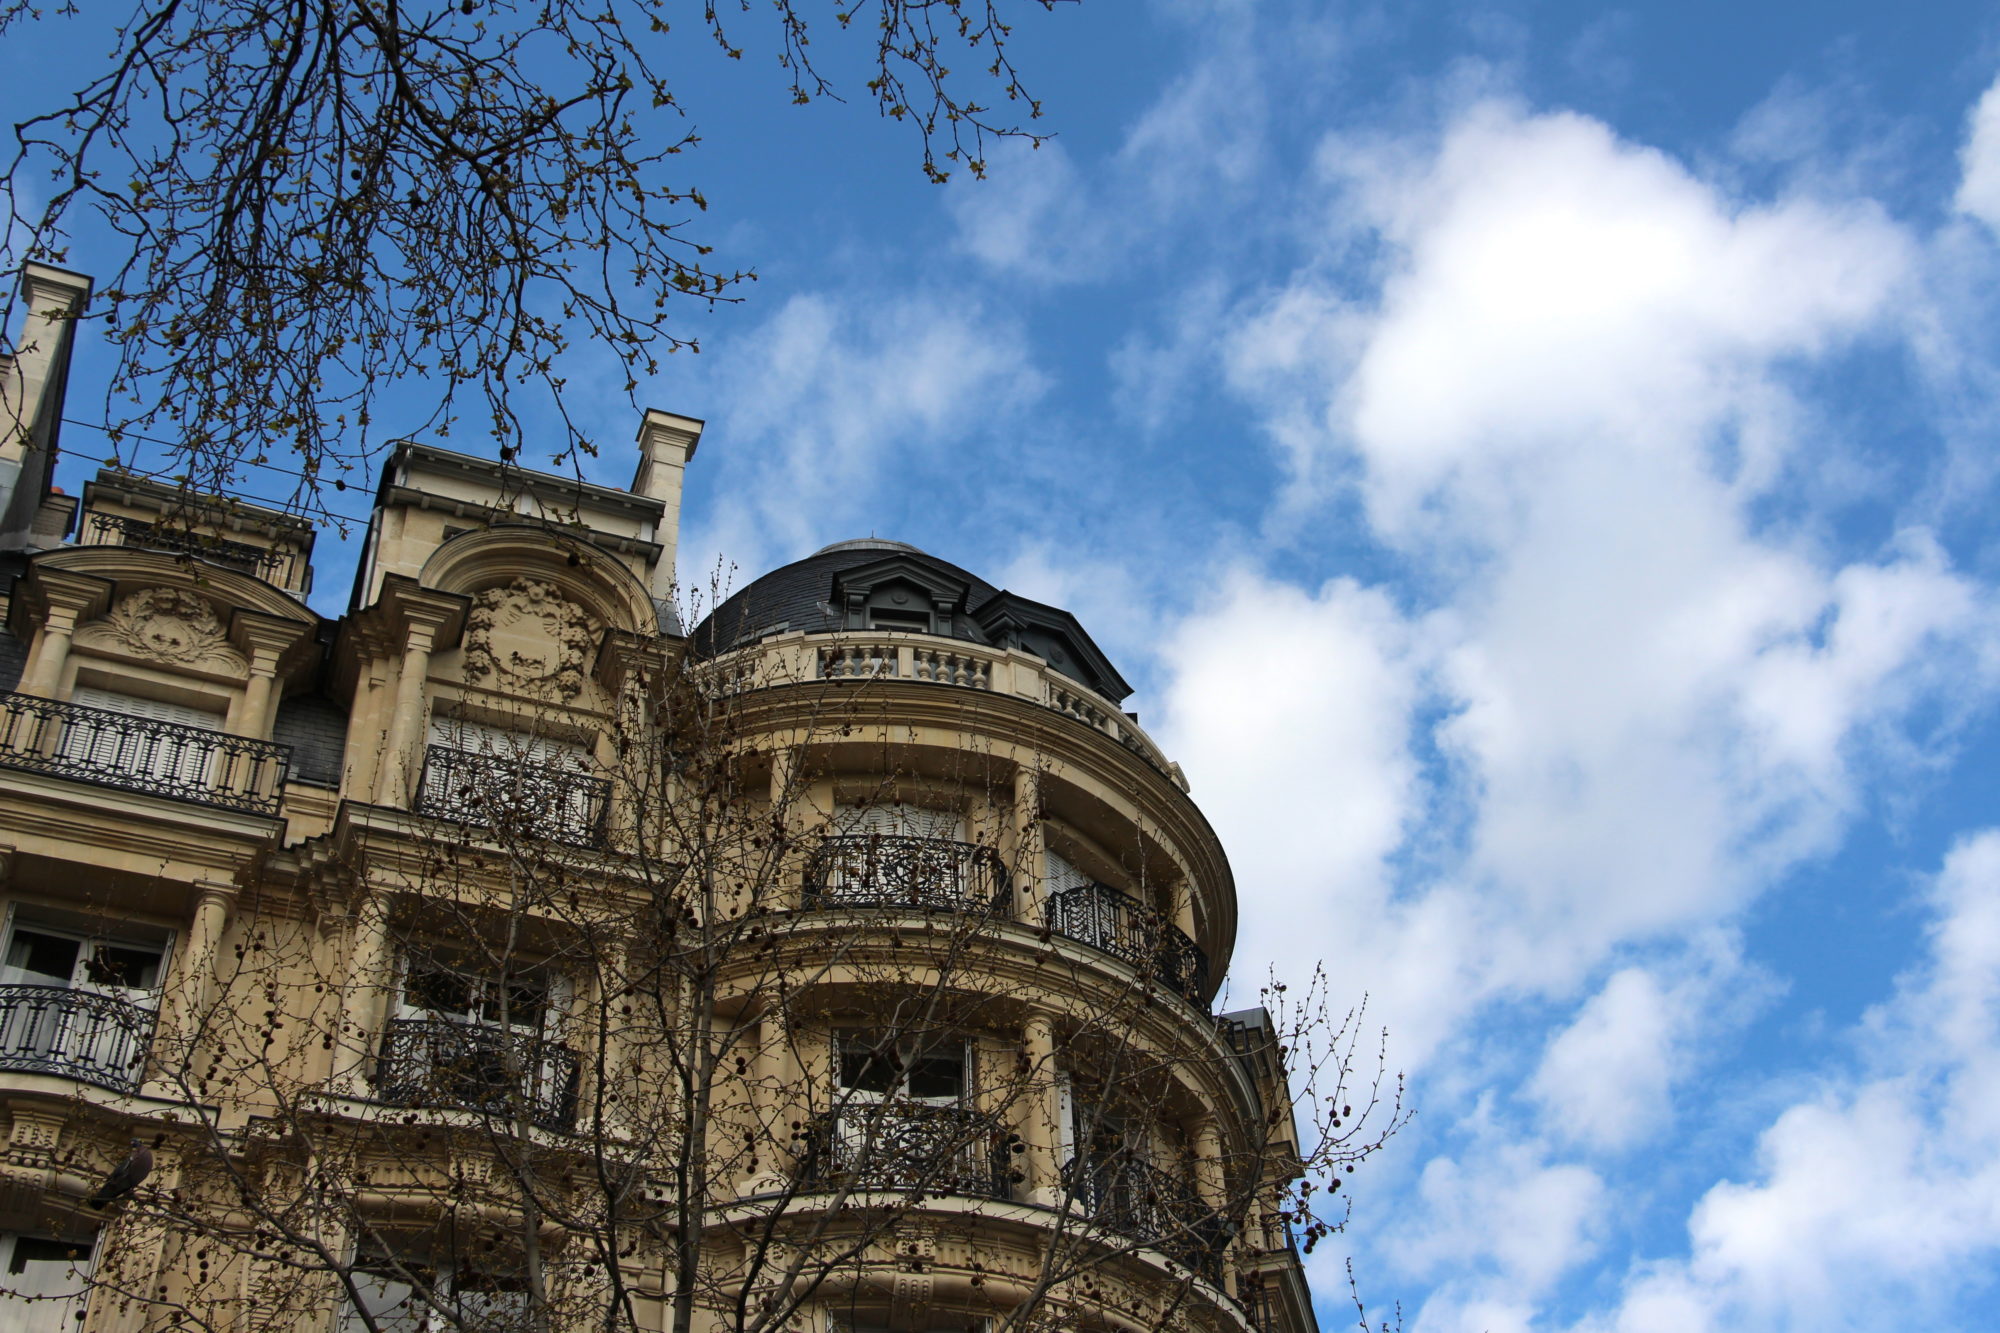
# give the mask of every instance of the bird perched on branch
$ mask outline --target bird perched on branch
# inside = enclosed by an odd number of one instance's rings
[[[88,1207],[101,1210],[109,1203],[132,1192],[146,1179],[153,1167],[154,1159],[151,1149],[137,1137],[130,1140],[131,1150],[121,1163],[113,1169],[93,1196],[86,1201]]]

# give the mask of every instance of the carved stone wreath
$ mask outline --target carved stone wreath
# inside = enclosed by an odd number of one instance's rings
[[[186,590],[156,586],[121,598],[106,616],[83,627],[76,636],[79,645],[110,648],[170,665],[240,674],[247,668],[244,657],[229,645],[222,624],[206,599]]]
[[[554,696],[567,702],[581,691],[590,648],[595,637],[592,619],[583,608],[565,598],[553,582],[522,577],[507,585],[491,588],[474,596],[467,624],[464,661],[467,679],[511,692]],[[522,640],[547,643],[547,652],[528,651]]]

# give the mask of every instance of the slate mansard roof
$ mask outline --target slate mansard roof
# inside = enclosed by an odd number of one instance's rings
[[[931,613],[930,633],[997,647],[1012,648],[1042,657],[1051,667],[1117,702],[1132,690],[1070,613],[999,589],[966,570],[905,543],[869,538],[835,543],[805,558],[762,575],[728,598],[695,628],[692,639],[698,652],[718,653],[780,633],[873,629],[869,609],[886,601]]]

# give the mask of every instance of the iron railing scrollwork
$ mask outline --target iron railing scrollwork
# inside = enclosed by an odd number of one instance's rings
[[[1208,962],[1205,952],[1165,916],[1131,896],[1102,884],[1091,883],[1057,893],[1048,900],[1048,924],[1052,931],[1124,960],[1199,1007],[1204,1003],[1208,988]]]
[[[0,984],[0,1070],[50,1074],[124,1093],[138,1092],[155,1022],[155,1011],[120,997],[89,990],[50,985]]]
[[[1220,1282],[1222,1254],[1233,1234],[1227,1222],[1203,1202],[1190,1180],[1123,1152],[1100,1158],[1071,1158],[1064,1166],[1064,1185],[1084,1216],[1103,1229],[1156,1248],[1210,1280]]]
[[[93,513],[79,536],[79,545],[120,546],[204,559],[282,586],[291,585],[299,555],[295,551],[262,547],[167,524],[105,513]]]
[[[377,1100],[392,1106],[469,1111],[502,1120],[525,1119],[536,1127],[565,1134],[574,1127],[580,1061],[573,1049],[535,1033],[433,1016],[390,1020],[375,1075]]]
[[[821,1113],[812,1123],[800,1167],[801,1184],[808,1189],[841,1188],[994,1198],[1008,1198],[1020,1171],[1016,1164],[1021,1141],[996,1117],[962,1106],[891,1100],[853,1103]]]
[[[901,907],[931,910],[989,912],[1004,904],[1008,883],[1007,869],[994,848],[942,838],[876,834],[826,836],[812,851],[805,873],[804,896],[808,907]]]
[[[432,744],[427,750],[415,806],[419,814],[492,829],[496,833],[591,846],[603,845],[611,788],[610,780],[585,774],[536,754],[485,753]]]
[[[112,787],[263,815],[277,815],[292,750],[286,745],[71,703],[14,694],[0,697],[0,766],[46,773]]]

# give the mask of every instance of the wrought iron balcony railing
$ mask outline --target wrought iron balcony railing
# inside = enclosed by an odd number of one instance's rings
[[[439,1017],[391,1019],[374,1078],[379,1102],[394,1106],[469,1111],[507,1121],[522,1119],[546,1131],[567,1132],[574,1127],[579,1060],[573,1049],[535,1033]]]
[[[0,1070],[50,1074],[128,1094],[138,1091],[155,1023],[155,1011],[122,998],[93,991],[52,985],[0,984]]]
[[[891,1100],[852,1103],[820,1114],[812,1123],[800,1169],[802,1186],[809,1189],[853,1188],[859,1190],[907,1192],[915,1194],[1007,1198],[1017,1177],[1018,1140],[998,1118],[962,1106]]]
[[[932,910],[988,912],[1004,904],[1008,881],[1006,867],[994,848],[939,838],[876,834],[830,835],[813,849],[805,872],[805,902],[808,907],[902,907]]]
[[[292,588],[299,570],[300,552],[288,549],[271,549],[166,524],[104,513],[91,513],[79,536],[79,544],[123,546],[203,559],[235,569],[281,587]]]
[[[1064,1166],[1065,1183],[1072,1200],[1093,1223],[1113,1233],[1150,1245],[1213,1281],[1220,1281],[1222,1252],[1232,1235],[1227,1223],[1203,1202],[1191,1181],[1124,1152],[1098,1159],[1072,1158]]]
[[[603,845],[611,787],[610,781],[574,771],[533,753],[486,753],[434,745],[428,747],[416,801],[417,813],[490,829],[500,835],[544,839],[586,846]]]
[[[208,805],[267,815],[277,815],[291,756],[290,746],[75,704],[15,694],[0,697],[0,765]]]
[[[1164,916],[1133,897],[1102,884],[1093,883],[1057,893],[1047,901],[1048,921],[1051,931],[1120,958],[1200,1008],[1208,993],[1208,961],[1204,950]]]

